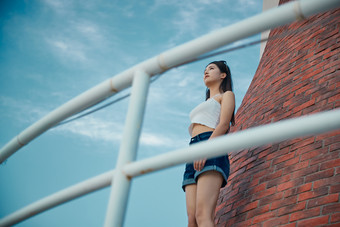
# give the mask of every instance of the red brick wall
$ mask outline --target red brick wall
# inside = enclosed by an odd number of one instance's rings
[[[216,211],[216,226],[340,226],[340,129],[338,131],[310,137],[301,138],[235,152],[230,155],[231,163],[231,172],[228,184],[221,192]],[[271,30],[270,37],[279,36],[275,39],[269,40],[253,80],[236,115],[236,125],[232,128],[233,132],[256,126],[313,113],[340,107],[340,9],[317,15],[305,20]]]

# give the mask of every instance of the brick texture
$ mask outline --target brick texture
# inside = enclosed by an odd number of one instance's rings
[[[221,190],[216,211],[216,226],[340,226],[340,130],[320,135],[294,139],[260,147],[238,151],[230,154],[231,166],[231,171],[227,186]],[[292,23],[272,30],[260,63],[252,82],[236,114],[236,125],[230,130],[233,132],[286,119],[333,109],[340,108],[340,8],[310,17],[305,20]],[[281,0],[280,4],[284,3],[290,0]]]

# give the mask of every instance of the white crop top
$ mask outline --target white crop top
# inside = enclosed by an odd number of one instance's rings
[[[192,130],[195,123],[204,125],[209,127],[215,129],[219,122],[220,116],[221,107],[220,103],[216,100],[213,98],[221,94],[218,94],[195,107],[190,113],[190,116],[191,124],[189,127],[189,132],[191,136],[192,134]]]

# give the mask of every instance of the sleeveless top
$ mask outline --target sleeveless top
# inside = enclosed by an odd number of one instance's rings
[[[213,98],[215,97],[222,94],[217,94],[204,102],[195,107],[190,113],[190,116],[191,124],[189,127],[189,132],[191,136],[192,134],[192,130],[195,123],[207,126],[208,127],[215,129],[219,122],[221,107],[220,103],[216,100]]]

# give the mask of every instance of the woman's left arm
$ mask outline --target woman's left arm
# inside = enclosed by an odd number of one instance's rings
[[[235,106],[235,97],[233,92],[231,91],[227,91],[222,95],[221,106],[220,118],[219,122],[210,138],[210,139],[215,137],[223,135],[228,131],[231,119],[234,112]]]

